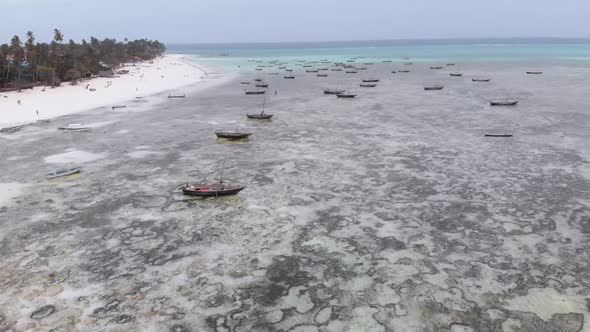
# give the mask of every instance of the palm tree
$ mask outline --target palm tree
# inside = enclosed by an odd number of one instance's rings
[[[60,48],[60,44],[63,40],[63,35],[60,31],[59,29],[54,29],[54,36],[53,40],[51,44],[52,48],[51,50],[53,55],[54,60],[54,64],[52,76],[52,87],[55,83],[55,73],[59,64],[59,59],[61,55]]]
[[[27,40],[25,44],[26,54],[27,61],[28,61],[31,69],[32,79],[33,82],[37,82],[35,81],[36,59],[36,50],[34,42],[35,42],[35,38],[33,33],[32,31],[28,31],[26,35],[27,35]]]

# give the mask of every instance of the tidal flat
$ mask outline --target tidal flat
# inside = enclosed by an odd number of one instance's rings
[[[205,90],[187,87],[185,99],[166,99],[166,94],[147,97],[149,103],[128,102],[125,109],[102,108],[31,125],[0,136],[0,267],[0,330],[74,331],[589,331],[590,275],[590,129],[590,69],[567,64],[542,67],[543,75],[527,75],[522,63],[472,63],[432,71],[429,64],[377,63],[356,74],[328,71],[324,78],[294,66],[294,80],[258,72],[247,72],[225,84]],[[248,186],[236,197],[207,199],[186,198],[176,189],[185,182],[215,178],[225,158],[224,176]],[[260,111],[265,97],[244,95],[240,82],[262,76],[270,85],[264,108],[275,115],[271,122],[246,120],[246,112]],[[237,143],[216,140],[214,130],[238,128],[254,133],[248,141]],[[43,175],[58,168],[75,165],[84,166],[81,174],[48,182]],[[88,132],[62,133],[55,128],[72,123],[98,124]],[[358,96],[350,100],[322,94],[326,88],[353,90]],[[519,99],[515,107],[490,107],[490,100],[498,98]],[[380,78],[376,88],[360,88],[362,78]],[[428,84],[443,84],[443,91],[423,91]],[[513,137],[483,137],[489,132],[512,133]],[[491,77],[491,82],[472,82],[473,77]],[[461,70],[463,77],[451,77],[448,73]],[[406,68],[408,73],[391,72]]]

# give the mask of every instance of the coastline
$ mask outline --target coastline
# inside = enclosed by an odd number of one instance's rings
[[[107,78],[100,77],[80,82],[76,86],[66,82],[60,87],[52,89],[48,87],[43,91],[43,87],[36,87],[32,90],[24,90],[20,92],[8,92],[0,94],[0,128],[24,125],[65,115],[78,113],[101,107],[108,107],[128,101],[140,96],[147,96],[177,89],[206,80],[208,69],[200,64],[196,64],[188,59],[185,54],[167,54],[150,62],[146,61],[121,68],[129,71],[129,73]]]

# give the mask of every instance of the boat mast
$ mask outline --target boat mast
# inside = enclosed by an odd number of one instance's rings
[[[263,102],[261,115],[265,114],[264,113],[266,98],[266,94],[264,94],[264,97]]]
[[[225,156],[222,162],[220,174],[220,182],[219,180],[220,187],[222,185],[223,181],[223,172],[226,159],[226,158]]]

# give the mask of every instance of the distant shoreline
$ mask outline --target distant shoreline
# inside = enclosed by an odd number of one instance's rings
[[[0,128],[22,125],[65,115],[78,113],[105,106],[109,107],[132,100],[139,96],[151,95],[180,88],[201,81],[206,73],[206,69],[186,59],[186,55],[180,54],[167,54],[152,61],[145,61],[123,67],[121,69],[129,70],[129,74],[124,74],[111,78],[93,78],[72,86],[69,82],[63,83],[61,87],[53,88],[39,86],[32,90],[28,90],[0,93]]]

